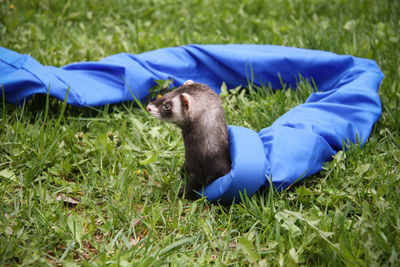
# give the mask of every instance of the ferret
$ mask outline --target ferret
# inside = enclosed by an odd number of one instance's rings
[[[152,115],[159,119],[176,125],[181,128],[185,150],[185,159],[183,170],[188,176],[188,180],[186,186],[180,190],[180,195],[192,198],[196,196],[194,190],[199,191],[205,186],[209,184],[216,179],[228,173],[231,168],[231,163],[228,138],[228,131],[224,111],[220,97],[211,88],[204,84],[198,83],[188,80],[180,87],[168,93],[148,104],[147,111]]]

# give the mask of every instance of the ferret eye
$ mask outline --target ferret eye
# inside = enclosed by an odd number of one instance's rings
[[[172,106],[168,103],[166,103],[165,105],[164,103],[164,108],[165,110],[169,110],[171,107]]]

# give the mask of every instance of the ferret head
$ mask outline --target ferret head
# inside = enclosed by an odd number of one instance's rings
[[[170,92],[163,95],[163,96],[148,104],[147,108],[146,108],[149,113],[157,118],[167,122],[173,123],[181,127],[188,121],[190,120],[189,116],[189,112],[191,107],[192,101],[190,94],[186,92],[189,87],[193,84],[193,80],[188,80],[180,87]]]

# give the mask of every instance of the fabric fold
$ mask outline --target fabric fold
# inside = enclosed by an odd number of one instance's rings
[[[339,55],[329,52],[269,45],[231,44],[233,45],[189,45],[180,47],[164,48],[135,55],[125,53],[113,55],[96,62],[87,62],[73,63],[63,67],[44,66],[28,55],[23,55],[5,48],[0,48],[0,86],[4,86],[5,98],[8,102],[21,104],[34,94],[46,94],[49,88],[51,95],[63,101],[69,87],[68,103],[77,106],[99,106],[133,100],[133,95],[141,101],[145,99],[156,80],[173,78],[173,86],[178,86],[190,79],[206,84],[219,93],[222,82],[226,83],[228,88],[234,88],[239,85],[246,86],[249,82],[258,85],[269,84],[274,89],[280,89],[282,82],[295,89],[297,82],[301,77],[316,84],[316,91],[310,95],[305,103],[295,107],[280,117],[272,124],[259,131],[256,139],[254,134],[233,126],[229,128],[233,162],[232,171],[225,176],[218,179],[204,189],[203,194],[211,201],[219,200],[227,202],[237,199],[239,194],[245,192],[250,196],[266,183],[266,174],[271,180],[273,185],[280,189],[286,188],[295,182],[321,170],[323,163],[329,160],[342,146],[343,142],[365,144],[375,123],[381,115],[381,104],[378,92],[383,76],[375,61],[346,55]],[[257,140],[257,149],[263,153],[254,153],[245,149],[250,140]],[[266,162],[263,171],[253,165],[261,166]]]

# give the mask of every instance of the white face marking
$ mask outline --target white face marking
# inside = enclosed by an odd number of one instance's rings
[[[147,108],[146,108],[149,113],[155,117],[163,121],[171,123],[174,123],[178,125],[182,125],[184,121],[185,117],[183,113],[182,112],[182,107],[180,95],[178,95],[168,101],[170,102],[172,116],[168,117],[168,116],[163,115],[163,106],[167,101],[165,101],[156,105],[152,103],[148,104]]]
[[[168,120],[171,122],[178,124],[178,125],[183,123],[184,118],[182,112],[182,108],[181,101],[179,96],[177,96],[172,99],[172,110],[173,116]]]
[[[161,116],[158,109],[154,104],[150,103],[151,104],[148,104],[146,109],[147,109],[149,113],[155,117],[160,119],[161,117]]]

